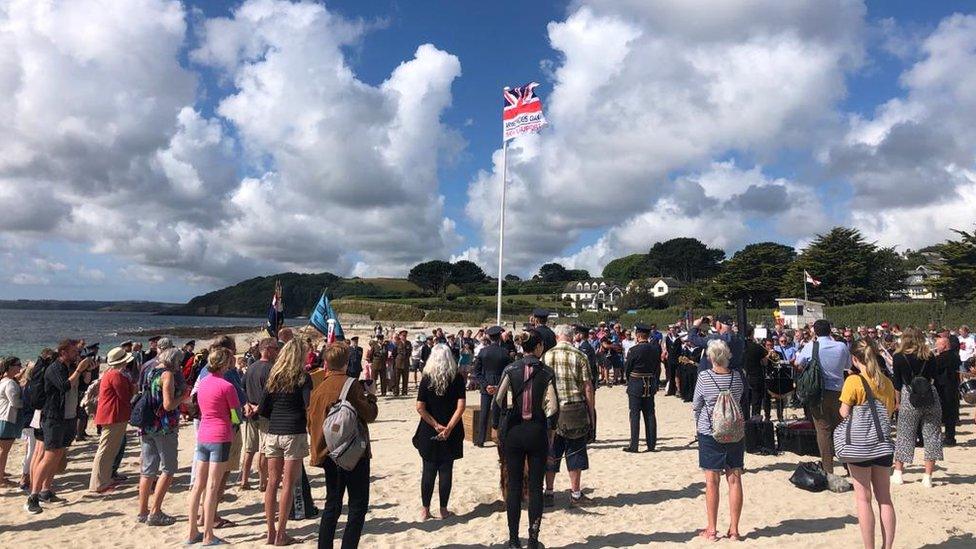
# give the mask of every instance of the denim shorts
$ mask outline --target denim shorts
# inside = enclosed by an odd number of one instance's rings
[[[172,476],[176,474],[178,467],[178,432],[170,433],[144,433],[141,437],[141,475],[145,477],[157,477],[162,469],[163,474]]]
[[[198,442],[196,448],[196,460],[199,462],[211,462],[216,463],[228,461],[230,456],[231,442],[206,443]]]
[[[711,471],[724,471],[734,469],[742,469],[744,465],[744,439],[734,443],[719,443],[712,436],[698,433],[699,465],[701,469]]]
[[[565,453],[566,463],[568,471],[580,471],[588,469],[587,441],[587,437],[583,437],[575,439],[566,439],[556,433],[550,447],[546,470],[552,472],[559,472],[562,458]]]

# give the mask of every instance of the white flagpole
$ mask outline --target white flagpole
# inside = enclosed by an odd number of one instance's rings
[[[803,275],[804,287],[804,301],[808,301],[807,284],[807,273],[804,269]]]
[[[507,181],[507,158],[508,140],[503,139],[503,175],[501,184],[502,188],[500,212],[498,262],[497,299],[497,305],[496,324],[501,326],[502,306],[503,265],[504,240],[505,212]]]

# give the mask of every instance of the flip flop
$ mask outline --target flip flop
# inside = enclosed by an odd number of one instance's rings
[[[705,530],[701,530],[697,536],[707,541],[718,541],[717,533],[714,531]]]
[[[211,546],[224,545],[229,544],[224,540],[221,539],[221,538],[214,536],[210,542],[204,543],[201,545],[206,546]]]
[[[188,546],[196,544],[201,543],[203,539],[203,535],[202,533],[198,533],[192,540],[185,540],[183,543],[184,546]]]
[[[285,535],[281,541],[276,540],[275,546],[285,546],[292,545],[298,543],[298,540],[287,535]]]

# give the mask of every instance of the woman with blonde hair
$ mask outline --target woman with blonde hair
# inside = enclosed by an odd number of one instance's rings
[[[226,543],[213,534],[218,502],[229,460],[234,433],[233,426],[241,423],[237,411],[240,405],[236,388],[222,376],[235,364],[234,352],[226,348],[216,347],[209,352],[207,367],[209,374],[198,382],[197,399],[200,412],[200,422],[197,434],[196,458],[198,468],[189,503],[189,535],[187,540],[189,544],[202,542],[206,545],[218,545]],[[198,530],[198,516],[201,497],[204,501],[204,518],[202,535]]]
[[[264,400],[260,405],[258,411],[261,416],[268,418],[268,432],[264,439],[263,450],[267,460],[268,482],[264,497],[264,505],[267,528],[267,543],[275,545],[290,545],[297,541],[286,534],[286,527],[292,502],[296,480],[300,478],[303,459],[309,455],[309,449],[306,424],[306,410],[309,404],[312,382],[304,367],[307,350],[305,343],[299,337],[286,342],[269,373]],[[281,492],[280,500],[276,502],[279,488]]]
[[[875,548],[875,517],[872,505],[872,493],[878,504],[882,535],[882,548],[891,549],[895,533],[896,515],[890,492],[889,471],[893,462],[893,454],[889,454],[865,461],[847,463],[853,484],[859,522],[864,548]],[[860,374],[848,376],[843,386],[840,397],[840,416],[846,419],[852,414],[854,407],[869,404],[865,382],[875,399],[883,405],[887,416],[893,415],[896,405],[896,393],[893,384],[881,371],[881,364],[876,345],[870,340],[863,339],[854,343],[851,349],[852,362]],[[884,451],[890,450],[890,445]]]
[[[423,376],[419,386],[416,407],[421,418],[412,442],[418,450],[422,459],[421,497],[422,501],[421,521],[430,518],[430,503],[432,498],[435,478],[439,478],[440,518],[448,518],[451,514],[447,508],[452,486],[454,461],[463,457],[464,430],[460,423],[466,404],[464,375],[460,374],[450,349],[444,343],[434,346],[423,370]]]
[[[899,412],[894,460],[895,469],[891,478],[892,484],[902,485],[904,465],[913,461],[916,440],[920,428],[924,444],[924,472],[921,485],[929,489],[932,485],[932,476],[936,461],[943,460],[943,452],[941,428],[941,404],[933,382],[938,371],[934,355],[925,340],[923,333],[914,326],[904,330],[898,348],[893,356],[894,384],[896,391],[896,406]]]

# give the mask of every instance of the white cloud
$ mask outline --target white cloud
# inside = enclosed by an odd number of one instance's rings
[[[16,273],[7,279],[13,285],[26,286],[47,285],[51,282],[49,278],[32,273]]]
[[[42,271],[51,272],[58,272],[65,271],[68,267],[64,264],[56,261],[52,261],[44,258],[34,258],[32,262],[35,268]]]
[[[360,81],[347,63],[344,48],[355,45],[371,27],[339,17],[318,3],[248,0],[227,17],[200,21],[201,38],[188,68],[179,61],[188,43],[185,7],[177,0],[133,0],[106,7],[97,0],[48,1],[12,0],[0,6],[0,201],[18,205],[0,220],[5,239],[22,246],[56,237],[87,245],[94,254],[109,254],[133,264],[125,274],[151,282],[185,275],[214,285],[276,270],[329,270],[341,273],[396,274],[420,259],[446,255],[459,242],[452,221],[446,218],[438,189],[438,169],[464,146],[457,133],[440,122],[441,114],[451,105],[451,85],[461,72],[458,58],[429,44],[422,45],[378,87]],[[212,67],[233,91],[218,101],[218,118],[205,117],[198,106],[196,68]],[[238,169],[253,176],[239,178]]]
[[[79,276],[84,279],[91,282],[103,282],[106,278],[106,274],[102,270],[95,268],[88,268],[84,266],[79,266],[77,270]]]
[[[711,239],[716,245],[733,246],[743,241],[747,204],[729,200],[736,192],[735,182],[708,166],[735,153],[747,158],[773,158],[784,149],[806,147],[834,133],[838,122],[837,104],[845,95],[844,75],[861,64],[864,5],[850,0],[791,2],[769,1],[740,3],[637,1],[580,1],[565,21],[548,24],[549,39],[562,61],[545,65],[553,71],[554,87],[540,87],[552,127],[542,134],[518,140],[509,149],[510,198],[507,218],[506,271],[526,272],[571,248],[585,232],[605,231],[597,244],[581,253],[606,258],[649,247],[654,241],[679,234]],[[502,155],[494,154],[492,171],[479,173],[469,187],[467,214],[480,226],[482,247],[465,251],[466,256],[494,260]],[[707,237],[716,217],[728,221],[725,236]],[[674,173],[699,173],[697,194]],[[763,179],[762,173],[737,170],[737,174]],[[721,212],[708,208],[709,199],[723,204]],[[799,183],[792,183],[790,192],[801,192]],[[592,260],[580,261],[581,265],[598,266]]]

